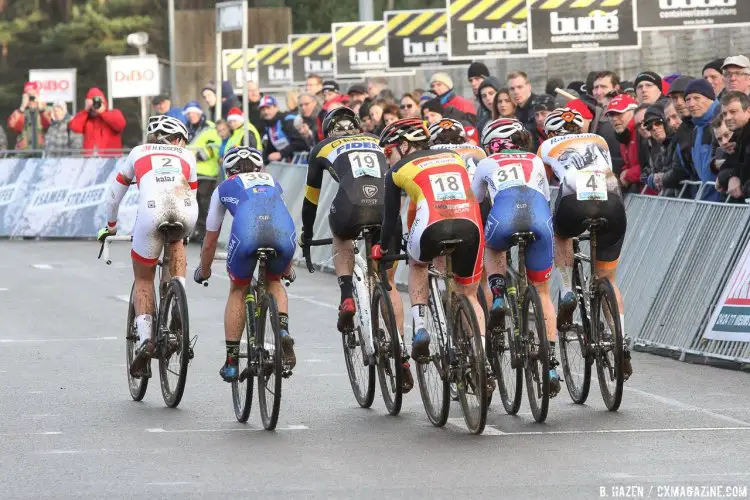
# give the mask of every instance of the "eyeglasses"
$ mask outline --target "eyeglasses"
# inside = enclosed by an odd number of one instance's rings
[[[657,120],[655,121],[649,122],[645,127],[648,131],[652,131],[655,126],[658,126],[663,127],[665,123],[661,120]]]
[[[742,70],[744,71],[724,71],[723,73],[724,77],[730,78],[739,78],[743,76],[748,76],[748,74],[746,70]]]
[[[410,103],[411,104],[401,104],[400,107],[401,110],[407,109],[411,109],[415,106],[414,105]]]

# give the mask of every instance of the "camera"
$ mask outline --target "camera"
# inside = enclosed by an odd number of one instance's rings
[[[101,107],[103,103],[102,98],[97,96],[92,99],[92,108],[96,110],[97,110]]]
[[[36,98],[34,95],[30,95],[29,98],[29,100],[30,102],[34,102]]]

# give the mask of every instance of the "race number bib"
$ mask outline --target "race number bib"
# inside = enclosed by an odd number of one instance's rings
[[[429,179],[434,196],[436,201],[457,200],[466,200],[466,194],[464,186],[461,180],[461,176],[457,173],[449,173],[434,174],[430,175]]]
[[[181,169],[180,166],[180,159],[173,156],[159,155],[151,155],[150,157],[152,169],[156,175],[171,175],[179,173]]]
[[[520,163],[503,164],[495,171],[495,180],[498,192],[499,191],[512,187],[525,185],[525,177],[523,167]]]
[[[578,200],[606,201],[608,198],[606,178],[606,173],[602,171],[590,170],[581,170],[576,173],[576,191]]]
[[[259,185],[274,186],[274,179],[270,174],[266,173],[242,173],[238,175],[245,189],[248,189]]]
[[[372,152],[355,151],[348,154],[349,161],[352,169],[352,173],[354,178],[365,176],[375,177],[379,178],[381,177],[380,164],[379,166],[377,155]]]

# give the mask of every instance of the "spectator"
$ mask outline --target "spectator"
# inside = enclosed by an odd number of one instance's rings
[[[591,95],[593,99],[589,107],[592,111],[593,117],[589,130],[603,137],[609,146],[612,164],[614,173],[619,176],[624,162],[620,152],[620,144],[616,136],[615,131],[608,117],[605,113],[607,106],[610,100],[620,93],[620,77],[614,72],[605,70],[597,73],[593,77],[593,81],[591,89]]]
[[[294,126],[298,133],[304,140],[307,146],[306,150],[309,151],[311,150],[315,143],[315,135],[312,130],[308,124],[301,115],[296,115],[294,119]]]
[[[692,129],[692,121],[682,119],[677,109],[675,101],[670,99],[664,110],[665,122],[668,134],[673,134],[667,150],[672,149],[672,155],[669,159],[669,165],[660,173],[655,174],[650,187],[655,188],[668,196],[674,196],[681,188],[680,183],[685,180],[697,180],[692,167],[692,160],[690,154],[690,137]]]
[[[218,157],[220,161],[223,157],[226,151],[226,147],[232,135],[232,130],[229,125],[228,122],[222,119],[216,122],[216,130],[219,137],[221,141],[218,151]],[[220,169],[220,175],[222,173]]]
[[[602,71],[597,74],[594,80],[592,91],[592,95],[599,106],[605,109],[609,101],[619,93],[620,89],[620,80],[618,75],[611,71]]]
[[[154,97],[151,102],[157,115],[166,115],[177,119],[185,123],[186,119],[185,115],[183,113],[182,109],[172,106],[170,98],[167,95],[161,94]]]
[[[387,126],[399,119],[399,109],[398,105],[394,104],[389,104],[383,111],[383,121],[385,126]]]
[[[473,104],[469,100],[457,95],[453,89],[453,79],[446,73],[439,72],[432,75],[430,81],[431,90],[438,96],[443,107],[447,109],[452,108],[456,109],[463,117],[460,121],[465,124],[467,123],[472,124],[476,122],[476,110]]]
[[[353,84],[348,89],[347,93],[350,99],[350,102],[355,103],[355,102],[360,104],[364,103],[368,96],[366,87],[362,84]]]
[[[367,79],[367,89],[368,95],[370,100],[373,101],[381,97],[381,95],[384,91],[388,90],[388,84],[387,80],[383,77],[372,77]]]
[[[703,78],[711,84],[718,99],[722,94],[725,86],[722,72],[722,68],[725,58],[718,59],[715,59],[704,66],[701,74]],[[671,87],[670,92],[671,94]]]
[[[691,152],[693,167],[700,181],[715,183],[716,175],[711,168],[711,161],[713,156],[712,145],[712,136],[710,128],[710,124],[716,114],[720,112],[720,104],[715,101],[716,95],[710,83],[702,79],[697,79],[689,82],[685,93],[687,106],[692,118],[695,127],[691,137]],[[701,199],[712,201],[719,201],[720,197],[714,188],[710,186],[704,189]]]
[[[358,112],[362,127],[362,131],[366,133],[373,133],[375,128],[374,124],[371,119],[369,113],[370,106],[369,102],[364,102],[360,107]]]
[[[201,95],[203,99],[208,107],[209,111],[209,116],[213,116],[216,121],[222,117],[215,116],[215,109],[217,97],[215,84],[211,81],[204,86],[201,91]]]
[[[483,130],[485,125],[491,120],[493,104],[496,94],[501,88],[501,84],[499,80],[494,77],[489,76],[484,78],[477,91],[479,106],[478,105],[479,112],[477,116],[477,127],[479,131]]]
[[[269,142],[263,152],[265,161],[292,161],[294,153],[307,151],[307,143],[294,126],[295,115],[281,112],[279,109],[277,100],[273,97],[268,95],[263,97],[260,103],[260,110],[265,122],[265,133]]]
[[[299,112],[298,107],[299,95],[299,91],[295,89],[292,89],[286,92],[287,113],[298,114]]]
[[[242,111],[238,106],[230,109],[226,120],[232,133],[225,146],[225,152],[235,147],[244,145],[244,133],[245,117]],[[259,132],[252,123],[248,123],[249,139],[248,146],[253,148],[262,149],[262,144]]]
[[[305,91],[309,94],[311,94],[319,98],[322,98],[323,84],[323,80],[319,75],[315,74],[309,74],[307,77]]]
[[[657,73],[650,71],[647,71],[637,74],[634,84],[638,103],[649,105],[654,104],[662,98],[662,88],[663,84],[662,79]]]
[[[544,121],[551,112],[557,108],[554,97],[544,94],[536,98],[533,109],[535,117],[535,125],[538,137],[540,142],[546,140],[547,136],[544,130]]]
[[[741,92],[747,95],[750,93],[750,61],[745,55],[739,55],[726,58],[722,67],[726,92],[737,91]]]
[[[646,104],[640,104],[636,109],[634,115],[634,123],[638,138],[638,153],[639,163],[641,166],[641,172],[650,170],[650,161],[652,153],[652,149],[660,148],[660,145],[650,143],[650,134],[644,124],[645,113],[650,105]]]
[[[59,101],[54,103],[51,114],[51,122],[44,138],[44,148],[46,156],[63,156],[78,155],[83,147],[83,137],[79,134],[71,132],[68,127],[71,117],[68,112],[67,104],[63,101]]]
[[[720,169],[725,164],[727,159],[731,155],[736,152],[736,144],[734,133],[728,128],[725,120],[723,114],[718,114],[711,123],[714,139],[714,143],[716,144],[715,153],[711,166],[713,170],[718,172],[716,183],[716,189],[720,192],[726,192],[728,183],[726,178],[723,177],[728,174],[722,174]]]
[[[213,122],[208,121],[205,117],[202,109],[197,101],[189,101],[182,110],[182,112],[186,120],[186,127],[188,131],[188,144],[190,144],[199,134],[204,128],[207,123],[213,126]]]
[[[683,120],[690,117],[690,113],[685,102],[685,91],[690,82],[696,78],[688,75],[683,75],[675,80],[670,87],[668,97],[673,102],[678,113]]]
[[[634,112],[638,105],[634,99],[626,94],[621,94],[610,100],[605,114],[609,117],[620,145],[620,150],[623,162],[619,177],[623,190],[637,190],[637,185],[640,181],[641,173],[641,167],[638,154],[638,135],[635,129]]]
[[[421,118],[420,114],[419,101],[418,97],[411,93],[405,93],[402,97],[400,103],[400,110],[401,118]]]
[[[322,141],[324,139],[322,125],[326,115],[332,108],[333,104],[342,102],[342,98],[348,100],[348,96],[342,96],[340,93],[340,88],[337,82],[332,80],[328,80],[324,82],[322,92],[324,100],[321,111],[318,113],[317,126],[316,124],[317,132],[317,137],[318,141]]]
[[[662,173],[668,170],[671,166],[671,158],[674,154],[674,150],[670,143],[673,133],[669,133],[667,127],[663,108],[658,105],[649,105],[645,111],[642,121],[642,126],[649,134],[649,158],[647,164],[642,163],[641,179],[642,183],[647,184],[646,194],[657,194],[657,188],[653,182],[653,175]]]
[[[427,122],[428,126],[430,126],[438,122],[442,119],[445,110],[438,97],[425,101],[421,106],[422,119]]]
[[[229,81],[223,81],[221,89],[222,91],[222,117],[227,118],[231,109],[236,108],[242,109],[242,103],[239,99],[235,94],[232,86]]]
[[[38,99],[39,95],[39,82],[28,82],[24,85],[21,104],[19,108],[13,111],[8,119],[8,129],[17,133],[15,149],[20,150],[30,149],[37,150],[43,146],[44,140],[44,133],[48,128],[50,124],[49,112],[45,111],[45,107],[44,103]]]
[[[369,109],[369,116],[374,128],[372,132],[379,136],[385,126],[383,119],[383,114],[387,106],[387,102],[382,99],[378,99],[370,104]]]
[[[516,106],[511,97],[510,89],[504,88],[503,89],[499,89],[493,102],[492,113],[492,119],[494,120],[500,118],[515,118],[515,114]]]
[[[248,81],[248,117],[252,125],[259,131],[263,131],[264,123],[259,108],[259,104],[262,96],[258,84],[253,81]],[[242,108],[242,102],[238,107]]]
[[[83,134],[83,148],[86,155],[91,155],[98,151],[105,151],[99,156],[118,156],[122,154],[122,139],[121,135],[126,125],[126,121],[121,111],[117,109],[108,110],[108,103],[101,89],[92,86],[86,94],[84,110],[79,111],[70,121],[68,125],[69,129],[76,133]]]
[[[489,71],[486,65],[481,62],[472,62],[468,68],[467,77],[476,101],[475,106],[477,113],[477,123],[480,130],[482,130],[483,126],[491,119],[491,107],[492,99],[487,107],[484,106],[482,97],[480,94],[482,85],[485,79],[489,77]],[[491,86],[494,90],[493,95],[501,87],[495,78],[495,85]]]
[[[733,133],[736,144],[724,163],[721,167],[717,184],[734,199],[743,201],[750,196],[750,99],[745,93],[737,91],[726,92],[721,102],[726,126]],[[727,147],[728,140],[723,139],[723,147]]]
[[[305,124],[306,124],[313,134],[317,142],[317,117],[321,110],[317,99],[314,94],[308,93],[307,92],[300,95],[299,100],[300,115]]]
[[[531,85],[525,72],[511,72],[507,77],[511,98],[516,106],[515,111],[515,117],[525,125],[526,129],[532,134],[532,138],[535,142],[539,142],[536,136],[536,126],[533,109],[533,103],[536,98],[536,94],[533,94]]]
[[[621,93],[624,93],[628,95],[635,100],[636,100],[636,93],[635,88],[633,82],[627,81],[621,81],[620,85]]]

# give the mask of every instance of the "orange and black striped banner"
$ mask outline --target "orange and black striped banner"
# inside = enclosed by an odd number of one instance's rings
[[[263,90],[289,87],[292,83],[291,76],[289,46],[287,42],[283,44],[267,44],[255,46],[256,54],[256,60],[258,75],[258,86]]]
[[[447,0],[450,59],[502,56],[508,57],[529,55],[528,40],[528,9],[526,0]]]
[[[232,84],[233,88],[238,95],[242,94],[243,79],[242,74],[242,49],[223,49],[222,56],[223,80],[227,80]],[[256,48],[247,48],[247,55],[248,66],[247,81],[258,81],[258,76],[256,62]]]
[[[445,9],[425,9],[423,10],[385,11],[384,16],[387,32],[388,68],[397,70],[406,68],[437,67],[449,65],[467,65],[471,61],[449,61],[449,51],[447,25],[447,13]]]
[[[334,49],[335,71],[336,78],[356,78],[368,74],[379,74],[387,71],[388,59],[385,43],[386,33],[386,22],[378,21],[372,22],[361,22],[333,23],[332,29]]]
[[[290,60],[291,78],[293,83],[304,83],[308,74],[316,74],[324,78],[334,77],[333,40],[332,33],[323,34],[289,35]]]

